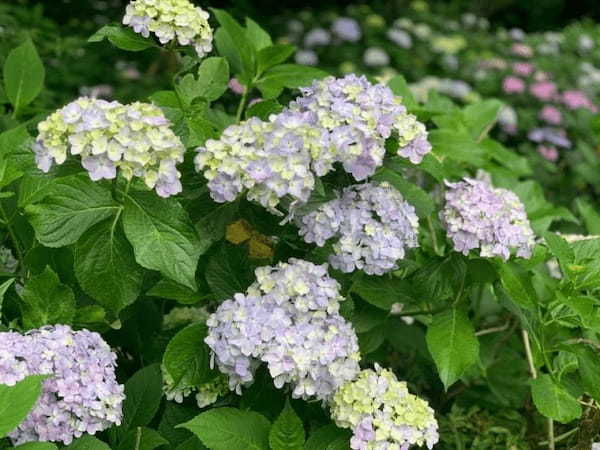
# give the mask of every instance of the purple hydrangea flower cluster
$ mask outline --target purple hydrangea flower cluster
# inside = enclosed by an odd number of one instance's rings
[[[167,197],[181,192],[180,174],[175,165],[183,160],[185,149],[180,140],[169,127],[170,123],[159,108],[151,104],[137,102],[127,105],[114,101],[110,102],[104,100],[82,97],[60,109],[38,124],[38,136],[34,145],[35,159],[39,169],[47,173],[54,163],[61,164],[65,162],[69,153],[73,155],[80,155],[82,166],[88,171],[91,180],[114,179],[117,175],[117,168],[128,180],[134,176],[143,178],[147,186],[154,189],[160,197]]]
[[[267,122],[252,118],[238,125],[233,125],[224,130],[219,140],[207,140],[204,147],[199,148],[195,159],[196,171],[203,170],[213,199],[218,202],[233,201],[241,192],[246,191],[248,199],[256,201],[274,213],[281,197],[288,195],[298,202],[307,201],[314,187],[314,175],[310,170],[311,152],[317,152],[321,146],[327,146],[327,134],[316,125],[316,116],[310,112],[304,113],[287,110],[279,114],[272,115]]]
[[[362,36],[362,32],[359,24],[356,20],[349,17],[339,17],[332,23],[331,30],[334,35],[343,41],[353,42],[357,42]]]
[[[406,249],[418,247],[418,219],[413,206],[409,204],[397,190],[387,183],[367,183],[346,188],[340,197],[328,202],[306,215],[298,217],[296,221],[300,228],[299,232],[307,242],[323,246],[328,239],[336,238],[333,247],[334,252],[329,259],[330,265],[346,273],[360,268],[369,274],[381,275],[397,268],[396,261],[404,258]]]
[[[499,256],[506,260],[510,257],[511,250],[516,248],[516,254],[520,257],[529,258],[534,244],[534,234],[532,230],[523,204],[515,194],[507,189],[495,188],[487,181],[467,178],[457,183],[445,182],[449,188],[445,195],[446,204],[440,216],[448,234],[453,242],[455,250],[467,255],[471,249],[479,248],[481,257],[490,257]]]
[[[352,327],[339,313],[339,302],[345,299],[339,295],[339,284],[327,275],[327,265],[316,265],[299,259],[290,259],[288,263],[256,268],[256,281],[248,289],[246,294],[238,293],[231,299],[223,302],[207,322],[209,333],[205,341],[210,348],[220,370],[229,376],[230,389],[240,392],[242,386],[252,383],[255,371],[261,362],[265,362],[277,388],[281,388],[286,382],[292,385],[294,398],[328,400],[339,386],[355,377],[359,371],[359,350],[356,335]]]
[[[121,422],[124,387],[118,384],[115,376],[116,356],[99,334],[87,330],[73,331],[69,326],[57,325],[33,330],[23,335],[13,332],[0,332],[0,383],[11,386],[30,375],[50,375],[43,383],[43,392],[34,408],[27,417],[9,436],[15,445],[33,441],[48,441],[68,443],[85,433],[94,434]]]
[[[382,84],[373,85],[364,77],[351,74],[339,79],[331,77],[316,81],[309,87],[300,89],[303,95],[290,104],[291,109],[301,111],[311,111],[317,114],[320,125],[331,133],[329,149],[324,149],[322,153],[328,151],[333,154],[325,159],[341,162],[347,172],[351,173],[359,181],[373,174],[376,168],[381,165],[385,152],[385,140],[393,135],[397,137],[399,145],[398,154],[408,159],[415,164],[420,162],[425,154],[431,150],[424,124],[418,121],[415,116],[408,114],[399,97],[395,96],[389,87]]]

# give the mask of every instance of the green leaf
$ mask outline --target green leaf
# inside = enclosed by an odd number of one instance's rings
[[[466,313],[458,309],[454,308],[448,311],[435,315],[427,330],[426,339],[428,347],[436,365],[440,377],[446,389],[461,377],[465,370],[477,361],[479,357],[479,343],[475,335],[475,331]]]
[[[211,8],[212,12],[219,23],[227,38],[223,38],[223,34],[218,29],[215,37],[217,46],[219,53],[224,55],[229,61],[234,70],[239,70],[241,74],[240,82],[246,84],[255,77],[255,61],[256,53],[254,48],[249,41],[246,31],[235,19],[224,10]],[[225,51],[221,52],[222,47]]]
[[[261,49],[257,55],[257,70],[259,74],[262,74],[265,70],[282,63],[292,55],[296,49],[293,45],[287,44],[276,44]]]
[[[158,363],[145,367],[136,372],[125,384],[125,400],[123,404],[123,421],[121,427],[122,432],[138,427],[147,425],[154,417],[159,407],[162,395],[162,378]]]
[[[144,271],[135,261],[133,250],[126,238],[119,224],[113,220],[106,220],[96,225],[80,238],[75,247],[74,256],[75,275],[83,290],[116,316],[126,306],[134,302],[140,294]]]
[[[0,439],[4,437],[18,426],[27,416],[35,404],[42,392],[42,383],[47,376],[43,375],[31,375],[12,386],[0,384]]]
[[[257,117],[266,122],[271,114],[276,114],[282,111],[284,107],[276,100],[272,99],[270,100],[264,100],[256,103],[251,106],[245,111],[245,115],[246,119],[253,117]]]
[[[409,182],[402,176],[387,168],[384,167],[379,169],[373,178],[374,180],[388,182],[398,190],[404,197],[406,201],[415,207],[416,213],[420,218],[426,217],[433,213],[435,206],[433,201],[429,194],[419,187]]]
[[[242,74],[242,63],[240,54],[235,44],[230,36],[224,28],[220,26],[216,31],[214,35],[214,42],[219,54],[226,58],[231,68],[233,73]],[[246,82],[249,80],[239,80]]]
[[[553,381],[549,374],[540,374],[538,378],[531,380],[531,388],[533,401],[537,409],[542,415],[562,423],[568,423],[580,417],[582,412],[579,402],[564,389]]]
[[[159,198],[153,193],[134,193],[126,196],[123,214],[123,224],[126,236],[133,246],[137,263],[146,268],[159,271],[165,276],[191,289],[196,290],[195,274],[198,261],[201,251],[201,244],[186,212],[178,201],[173,198]]]
[[[46,174],[34,173],[26,173],[23,177],[19,184],[18,197],[18,207],[23,208],[29,204],[41,201],[49,190],[50,186],[53,184],[54,178]]]
[[[255,50],[258,51],[270,46],[272,46],[273,43],[269,34],[254,21],[250,18],[246,16],[246,35],[248,39],[252,44]]]
[[[10,278],[2,283],[0,286],[0,321],[1,323],[2,313],[2,307],[5,293],[15,280],[15,278]]]
[[[210,357],[208,348],[204,342],[207,335],[207,329],[205,324],[201,323],[197,323],[189,326],[178,332],[171,340],[167,346],[163,358],[163,365],[165,370],[172,378],[175,386],[181,388],[196,387],[202,383],[214,378],[214,373],[210,368]]]
[[[570,272],[567,267],[574,262],[575,258],[574,251],[564,238],[554,233],[548,232],[544,234],[544,238],[553,255],[558,259],[563,274],[567,277],[569,277]]]
[[[25,208],[38,240],[47,247],[60,247],[74,243],[93,225],[106,219],[115,213],[119,207],[112,199],[110,190],[104,188],[101,184],[91,181],[86,174],[78,174],[56,180],[48,190],[46,195],[41,203],[29,205]]]
[[[111,450],[107,444],[91,435],[85,435],[80,438],[76,440],[64,449],[69,450]]]
[[[314,80],[326,77],[328,74],[321,69],[295,64],[282,64],[271,68],[263,74],[256,84],[258,88],[262,92],[265,99],[269,99],[277,97],[284,87],[289,88],[296,88],[311,85]]]
[[[197,82],[198,96],[206,98],[209,101],[213,101],[219,98],[227,89],[229,78],[229,65],[226,59],[222,57],[209,57],[204,59],[198,70],[198,78]]]
[[[210,257],[205,274],[206,279],[210,288],[217,300],[224,300],[232,297],[235,293],[244,292],[253,280],[253,273],[249,269],[247,255],[243,248],[227,244],[224,244]]]
[[[57,275],[47,266],[43,272],[36,276],[31,277],[26,283],[23,290],[20,294],[22,301],[20,305],[22,312],[22,321],[25,328],[29,329],[38,328],[45,325],[58,324],[71,324],[75,314],[75,299],[74,294],[70,287],[61,283]]]
[[[271,450],[302,450],[305,439],[305,432],[302,422],[293,409],[288,398],[283,410],[273,424],[269,434],[269,441]]]
[[[575,351],[578,361],[578,368],[582,383],[582,385],[585,390],[594,400],[599,401],[600,399],[600,362],[598,353],[588,347],[582,346],[578,346]]]
[[[466,106],[463,111],[465,122],[472,137],[480,142],[494,125],[500,111],[503,106],[502,102],[496,99],[488,99]]]
[[[489,157],[486,150],[474,140],[467,130],[458,128],[444,127],[445,128],[436,129],[429,131],[429,140],[432,145],[434,153],[439,156],[461,162],[469,163],[477,167],[482,167],[486,162]]]
[[[349,448],[349,443],[351,435],[350,431],[345,429],[341,429],[332,424],[320,428],[310,435],[304,447],[304,450],[330,450],[335,445],[340,442],[345,442],[347,448]]]
[[[175,448],[177,449],[175,450],[205,450],[207,449],[200,441],[196,436],[191,436],[191,437],[187,439]]]
[[[579,212],[583,218],[588,232],[590,234],[600,235],[600,214],[595,207],[588,202],[582,199],[576,199],[576,205]]]
[[[235,408],[225,407],[212,409],[179,426],[187,428],[191,431],[211,450],[269,450],[269,437],[270,423],[264,416],[252,411],[243,411]]]
[[[371,276],[364,274],[360,274],[356,278],[351,287],[351,291],[356,293],[369,303],[385,311],[389,311],[394,303],[409,303],[413,300],[410,296],[411,290],[411,286],[407,281],[396,278],[390,278],[387,276]]]
[[[183,304],[193,304],[198,303],[201,299],[198,293],[171,280],[163,279],[154,285],[145,295],[155,297],[170,299]]]
[[[26,39],[24,43],[11,51],[4,62],[3,72],[5,93],[16,111],[27,105],[37,97],[41,91],[44,83],[45,71],[43,64],[39,57],[34,45],[31,39]]]
[[[144,427],[136,427],[128,432],[122,440],[116,450],[151,450],[168,444],[169,442],[165,439],[155,430]]]
[[[412,93],[409,88],[405,78],[401,75],[396,75],[388,81],[387,85],[392,91],[396,95],[401,97],[403,105],[410,111],[413,111],[418,105]]]
[[[29,442],[15,447],[15,449],[22,450],[58,450],[58,448],[55,444],[48,442]]]
[[[145,38],[128,27],[124,27],[119,25],[105,25],[95,33],[88,39],[88,42],[99,42],[106,39],[118,48],[128,51],[141,51],[157,45],[149,38]]]
[[[523,308],[530,310],[534,309],[537,302],[537,295],[531,282],[531,274],[520,267],[516,264],[510,263],[498,263],[497,268],[501,281],[502,285],[511,299],[516,303]]]

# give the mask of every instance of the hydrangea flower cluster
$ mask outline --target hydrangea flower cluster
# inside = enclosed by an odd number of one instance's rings
[[[69,153],[73,155],[80,155],[82,166],[88,171],[91,180],[114,179],[117,175],[117,168],[128,180],[134,176],[143,178],[147,186],[154,189],[160,197],[167,197],[181,192],[180,174],[175,165],[183,161],[184,147],[180,140],[169,127],[169,122],[158,107],[151,104],[137,102],[127,105],[114,101],[110,102],[103,100],[81,97],[53,113],[45,120],[38,124],[38,136],[34,145],[35,159],[39,169],[47,173],[54,163],[61,164],[65,162]]]
[[[423,399],[409,393],[405,382],[399,382],[393,373],[376,365],[374,370],[363,370],[355,380],[345,384],[334,394],[331,406],[332,416],[338,426],[352,429],[351,448],[357,450],[386,449],[407,449],[412,445],[426,445],[430,450],[439,440],[438,427],[433,411]]]
[[[230,389],[240,392],[242,386],[252,383],[255,371],[261,362],[265,362],[276,386],[280,388],[287,383],[292,385],[294,398],[328,400],[336,389],[347,381],[352,380],[359,372],[358,362],[360,357],[356,335],[352,327],[339,313],[339,302],[345,299],[339,295],[339,284],[327,275],[327,265],[315,265],[309,262],[292,258],[286,263],[256,268],[256,281],[248,289],[246,294],[238,293],[231,299],[223,302],[207,322],[209,333],[205,341],[210,348],[220,370],[229,376]]]
[[[314,188],[315,176],[323,176],[333,169],[333,165],[338,162],[359,181],[375,173],[376,168],[382,164],[385,153],[385,140],[393,135],[398,139],[400,155],[417,164],[431,148],[424,125],[410,114],[388,87],[381,84],[372,85],[363,77],[349,75],[340,79],[330,77],[302,90],[303,95],[290,104],[282,113],[272,115],[267,122],[253,117],[241,124],[228,127],[218,140],[209,140],[199,149],[195,160],[196,170],[204,172],[213,199],[218,202],[232,201],[245,190],[249,200],[254,200],[273,212],[282,197],[289,195],[296,204],[306,202]]]
[[[9,436],[15,445],[33,441],[48,441],[69,443],[84,433],[94,434],[121,422],[124,387],[118,384],[115,376],[116,356],[99,334],[87,330],[73,331],[69,326],[57,325],[33,330],[24,335],[13,332],[0,333],[0,383],[11,386],[30,375],[50,375],[43,383],[43,392],[36,405],[27,417]]]
[[[233,125],[224,130],[219,140],[207,140],[204,147],[199,148],[195,159],[196,171],[203,170],[213,199],[218,202],[232,201],[246,189],[248,199],[256,201],[273,212],[281,197],[289,195],[295,200],[301,202],[307,201],[314,187],[314,176],[310,169],[311,159],[311,152],[316,153],[322,146],[326,146],[327,135],[316,126],[316,118],[314,114],[288,111],[273,116],[266,122],[254,117],[238,125]]]
[[[362,269],[368,274],[381,275],[397,268],[396,261],[404,258],[406,249],[417,247],[418,221],[414,207],[405,201],[402,195],[388,183],[367,183],[346,188],[340,197],[324,204],[308,214],[296,219],[300,228],[299,232],[307,242],[323,246],[328,239],[337,239],[333,244],[333,253],[328,260],[333,267],[344,272],[351,272],[357,269]]]
[[[420,162],[425,154],[431,150],[424,124],[418,121],[415,116],[408,114],[399,97],[394,96],[390,88],[382,84],[371,85],[365,77],[351,74],[339,79],[331,77],[315,81],[312,86],[300,89],[303,95],[290,104],[290,109],[304,112],[310,111],[317,115],[319,125],[330,132],[330,145],[318,155],[318,161],[341,162],[345,170],[353,175],[355,179],[360,181],[373,174],[375,170],[382,162],[385,152],[385,140],[395,134],[399,145],[398,154],[408,159],[415,164]]]
[[[123,19],[123,24],[130,26],[135,32],[149,38],[150,32],[154,33],[162,45],[175,40],[181,45],[193,45],[200,59],[212,50],[213,33],[208,22],[209,14],[199,7],[195,6],[188,0],[134,0],[127,5],[125,15]]]
[[[506,260],[510,257],[511,249],[516,249],[517,256],[529,259],[534,243],[534,234],[532,230],[523,204],[515,194],[507,189],[495,188],[487,181],[467,178],[457,183],[445,182],[449,189],[445,195],[446,204],[440,216],[448,234],[453,242],[455,250],[467,255],[471,249],[479,248],[481,257],[490,257],[499,256]]]

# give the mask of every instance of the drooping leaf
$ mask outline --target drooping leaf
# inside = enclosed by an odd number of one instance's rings
[[[181,425],[191,431],[211,450],[269,450],[269,432],[271,425],[265,417],[253,411],[245,411],[228,407],[208,410],[193,419]]]
[[[430,352],[436,364],[440,378],[446,389],[461,377],[467,368],[477,361],[479,357],[479,345],[474,328],[465,312],[456,308],[435,315],[427,330],[426,340]]]
[[[15,429],[27,416],[41,394],[42,390],[42,383],[47,376],[43,375],[31,375],[20,381],[13,386],[8,386],[0,383],[0,438],[2,438]]]

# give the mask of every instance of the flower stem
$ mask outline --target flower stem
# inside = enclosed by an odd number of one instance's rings
[[[245,86],[242,95],[237,111],[236,116],[236,122],[239,123],[242,117],[243,112],[246,105],[249,90],[250,90],[248,86]]]

